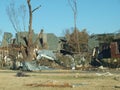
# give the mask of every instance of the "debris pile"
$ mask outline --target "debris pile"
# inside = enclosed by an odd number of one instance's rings
[[[23,63],[23,65],[22,70],[29,71],[33,71],[46,70],[52,70],[54,69],[47,66],[44,66],[38,65],[36,61],[29,61],[31,62],[27,61]]]

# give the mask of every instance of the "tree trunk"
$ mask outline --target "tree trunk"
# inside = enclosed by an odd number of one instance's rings
[[[33,43],[32,39],[33,35],[32,24],[32,8],[30,2],[32,0],[27,0],[27,2],[29,10],[29,25],[28,38],[28,45],[26,49],[27,49],[28,55],[26,59],[31,61],[32,60],[33,50]]]
[[[29,11],[29,27],[28,40],[28,45],[31,46],[32,44],[32,33],[33,35],[32,26],[32,8],[30,2],[30,0],[27,0]]]
[[[28,7],[29,11],[29,25],[28,38],[28,44],[26,49],[27,53],[27,58],[25,59],[30,60],[32,60],[33,56],[34,44],[32,39],[33,37],[32,23],[32,16],[33,12],[40,8],[41,6],[41,5],[32,10],[32,7],[30,1],[31,3],[31,0],[27,0]]]

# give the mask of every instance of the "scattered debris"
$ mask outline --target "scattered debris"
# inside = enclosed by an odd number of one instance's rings
[[[23,64],[23,66],[22,70],[29,71],[34,71],[47,70],[53,70],[53,68],[50,68],[46,66],[43,66],[37,65],[37,61],[29,61],[31,62],[27,61],[29,62],[25,61]]]
[[[97,68],[103,70],[104,68],[102,65]]]
[[[77,87],[85,85],[89,85],[86,83],[78,83],[76,84],[72,84],[73,89],[75,87]]]
[[[113,78],[115,79],[113,80],[120,81],[120,76],[117,76]]]
[[[30,75],[26,75],[24,72],[20,71],[21,72],[17,72],[16,76],[19,77],[26,77]]]
[[[96,73],[97,76],[111,76],[114,75],[109,72],[107,72],[105,73]]]
[[[80,77],[80,74],[78,73],[76,73],[74,77],[76,78]]]
[[[120,88],[120,85],[116,85],[115,88]]]
[[[38,60],[40,60],[43,56],[44,58],[54,61],[52,60],[56,60],[56,57],[52,51],[48,50],[40,50],[36,53],[38,54],[37,59]]]

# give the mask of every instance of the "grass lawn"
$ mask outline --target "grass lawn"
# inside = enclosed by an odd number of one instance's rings
[[[117,77],[119,77],[120,78],[119,73],[118,74],[114,73],[111,75],[110,75],[105,74],[105,75],[98,73],[101,75],[96,74],[96,72],[89,72],[75,71],[75,72],[67,70],[54,70],[50,71],[32,72],[25,72],[25,75],[28,75],[24,77],[17,77],[16,75],[18,71],[2,70],[0,70],[0,90],[62,90],[60,89],[65,90],[119,90],[120,83],[120,79],[115,79]],[[73,87],[66,87],[60,85],[65,85],[63,84],[67,85],[71,85]],[[49,86],[49,87],[46,85],[51,85],[51,84],[55,86]],[[59,85],[61,86],[59,87],[57,87],[56,84]],[[118,86],[117,88],[115,87]]]

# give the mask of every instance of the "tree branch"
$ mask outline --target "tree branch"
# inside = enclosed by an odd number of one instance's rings
[[[72,5],[70,0],[68,0],[69,4],[72,9],[73,12],[75,12],[75,10],[73,6],[74,5]]]
[[[41,5],[39,5],[39,6],[32,10],[32,13],[41,7]]]

